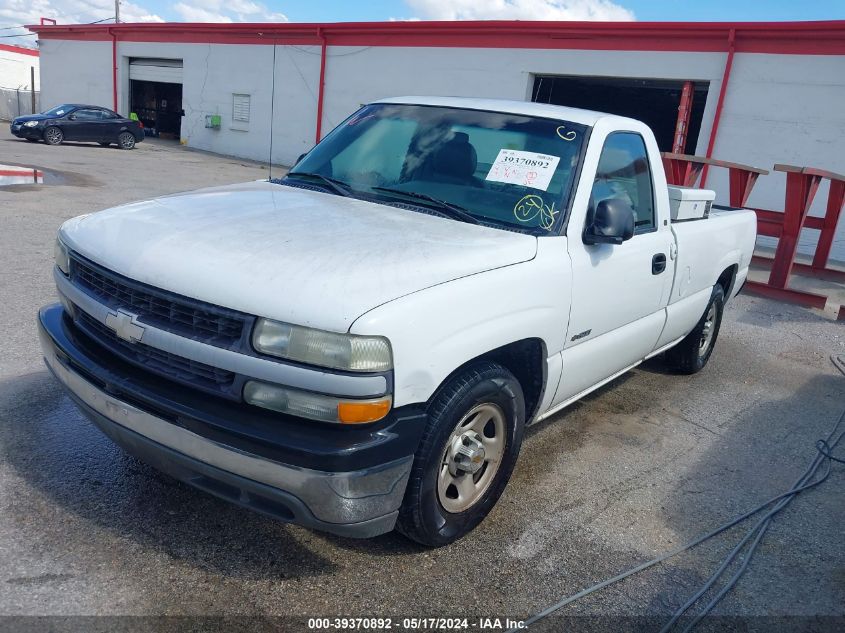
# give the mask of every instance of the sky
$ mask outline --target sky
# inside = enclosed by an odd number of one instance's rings
[[[646,21],[768,21],[845,19],[845,0],[579,0],[366,0],[362,2],[351,0],[176,0],[122,0],[120,12],[123,22],[162,21],[189,22],[315,22],[409,20],[480,20],[484,19]],[[115,0],[0,0],[0,43],[33,46],[35,38],[19,26],[38,22],[40,17],[50,17],[61,23],[113,21]]]

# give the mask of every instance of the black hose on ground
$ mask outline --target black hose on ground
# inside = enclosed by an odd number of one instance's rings
[[[808,468],[788,491],[774,497],[734,519],[686,544],[572,595],[525,620],[523,626],[529,626],[571,603],[665,561],[669,558],[688,550],[735,526],[761,511],[775,504],[751,529],[724,559],[719,567],[708,579],[700,589],[675,611],[660,633],[668,633],[683,615],[691,607],[710,589],[745,547],[749,540],[753,539],[738,570],[684,629],[684,633],[691,631],[727,594],[741,578],[769,527],[774,516],[785,508],[799,494],[822,483],[829,477],[833,462],[845,463],[845,459],[833,455],[833,451],[845,436],[845,429],[840,430],[845,420],[844,410],[826,439],[818,439],[815,445],[816,452]],[[831,362],[845,375],[845,355],[832,355]],[[815,477],[823,463],[826,467],[824,474],[817,478]],[[506,633],[517,633],[521,629],[515,628]]]

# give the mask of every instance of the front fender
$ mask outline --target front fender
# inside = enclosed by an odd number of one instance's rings
[[[394,356],[395,406],[426,402],[447,377],[463,364],[504,345],[529,338],[542,339],[549,356],[554,356],[563,348],[568,322],[571,291],[571,269],[566,247],[566,237],[541,238],[536,259],[453,280],[388,302],[359,317],[350,328],[350,333],[383,335],[390,340]]]

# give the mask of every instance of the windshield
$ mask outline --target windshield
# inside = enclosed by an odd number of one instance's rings
[[[314,184],[335,184],[335,193],[370,199],[396,201],[450,212],[449,217],[541,233],[552,232],[567,204],[586,128],[574,123],[515,114],[418,105],[374,104],[363,108],[334,130],[291,170],[288,179],[311,179]]]
[[[60,116],[68,112],[74,108],[69,105],[60,105],[41,113],[48,116]]]

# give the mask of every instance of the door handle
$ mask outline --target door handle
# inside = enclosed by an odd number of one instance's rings
[[[652,261],[652,274],[655,275],[661,274],[666,268],[666,255],[663,253],[658,253],[653,256]]]

